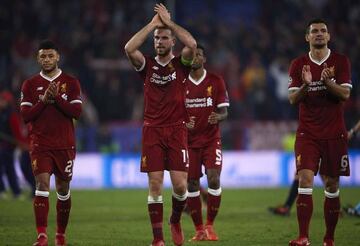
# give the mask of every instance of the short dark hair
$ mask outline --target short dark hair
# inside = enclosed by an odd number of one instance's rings
[[[203,52],[204,53],[205,53],[205,49],[204,45],[200,44],[202,43],[197,43],[197,49],[201,49]]]
[[[306,30],[307,35],[310,31],[310,26],[313,24],[320,24],[318,23],[325,24],[327,27],[327,24],[325,20],[320,18],[315,18],[308,22]]]
[[[38,50],[45,49],[53,49],[57,51],[58,53],[59,51],[57,45],[52,41],[47,39],[45,40],[43,40],[40,42]]]

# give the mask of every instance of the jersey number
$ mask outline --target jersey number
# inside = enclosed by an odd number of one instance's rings
[[[189,159],[188,150],[184,149],[180,150],[182,151],[183,158],[183,162],[186,163],[187,163],[188,157]]]
[[[67,163],[67,164],[64,171],[65,171],[66,174],[67,172],[69,177],[72,176],[72,170],[73,164],[73,160],[69,160]]]
[[[216,160],[215,165],[221,165],[222,160],[222,156],[221,149],[216,149]]]
[[[346,171],[348,166],[349,166],[349,162],[348,155],[343,155],[341,159],[341,166],[340,171],[344,172]]]

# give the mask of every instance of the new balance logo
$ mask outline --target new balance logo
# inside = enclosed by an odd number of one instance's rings
[[[156,66],[153,66],[152,69],[156,70],[160,69]]]

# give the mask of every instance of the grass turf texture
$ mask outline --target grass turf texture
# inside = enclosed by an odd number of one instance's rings
[[[87,245],[126,246],[149,245],[152,239],[146,204],[147,200],[147,190],[116,190],[82,191],[72,190],[72,208],[70,222],[67,231],[68,246]],[[280,189],[242,189],[234,190],[224,189],[221,208],[215,224],[215,228],[220,238],[219,242],[205,242],[191,243],[186,241],[195,235],[191,219],[188,215],[183,215],[182,222],[186,240],[185,245],[227,245],[231,246],[238,245],[286,245],[290,239],[294,239],[297,235],[297,224],[295,206],[292,210],[290,217],[280,217],[272,215],[267,211],[267,207],[283,203],[288,191],[285,187]],[[31,201],[0,200],[0,245],[32,245],[36,237],[32,205]],[[359,245],[360,239],[360,218],[344,216],[339,220],[336,232],[336,245]],[[322,245],[322,240],[325,228],[323,217],[323,201],[324,197],[322,188],[315,188],[314,193],[314,210],[310,230],[311,245]],[[48,227],[49,245],[54,245],[55,223],[55,211],[56,197],[53,190],[50,197],[50,207]],[[172,245],[169,229],[167,222],[169,217],[171,204],[170,191],[166,190],[164,194],[164,232],[167,245]],[[343,205],[348,203],[354,204],[360,201],[360,188],[341,188],[341,200]]]

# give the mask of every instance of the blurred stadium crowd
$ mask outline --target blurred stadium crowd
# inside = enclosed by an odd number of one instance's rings
[[[164,1],[172,12],[172,17],[191,32],[197,40],[205,45],[208,55],[207,68],[222,75],[226,82],[231,101],[229,120],[223,124],[223,139],[225,149],[281,149],[281,137],[296,130],[297,111],[288,103],[287,96],[288,75],[287,70],[292,59],[308,50],[308,46],[304,39],[305,27],[309,20],[316,17],[323,17],[329,24],[331,36],[330,48],[343,53],[350,57],[352,64],[353,89],[351,98],[346,104],[346,122],[349,128],[359,119],[360,103],[358,82],[360,67],[360,3],[355,0],[282,0],[272,1],[250,0],[211,0],[205,1],[183,0]],[[80,78],[85,99],[85,112],[78,124],[79,150],[113,152],[139,150],[143,99],[141,79],[132,69],[126,59],[123,50],[124,45],[130,37],[152,18],[155,1],[83,0],[72,1],[18,0],[2,0],[0,4],[0,89],[10,90],[18,98],[22,81],[39,70],[35,57],[38,41],[45,38],[53,39],[59,46],[61,53],[61,69]],[[149,53],[153,52],[150,38],[147,47]],[[355,147],[360,146],[358,137],[351,145]]]

